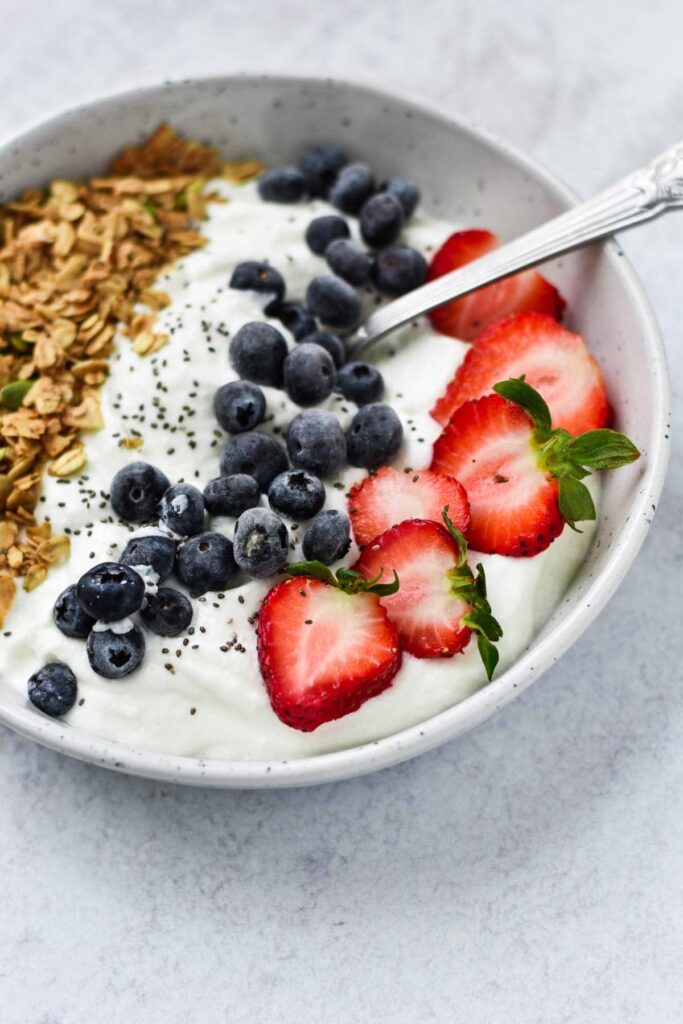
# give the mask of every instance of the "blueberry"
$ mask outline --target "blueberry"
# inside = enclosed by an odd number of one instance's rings
[[[109,679],[118,679],[128,676],[140,665],[145,653],[145,641],[141,630],[137,626],[133,626],[127,631],[122,633],[109,629],[94,629],[90,634],[86,643],[86,650],[90,665],[97,674]]]
[[[153,595],[149,595],[141,610],[141,618],[145,626],[152,632],[161,636],[176,637],[188,628],[191,623],[193,615],[192,604],[185,595],[172,588],[161,588]]]
[[[176,543],[172,538],[159,534],[135,537],[128,542],[120,558],[120,563],[135,569],[139,566],[152,571],[158,578],[157,582],[162,583],[171,575],[175,563],[176,551]]]
[[[350,546],[350,525],[348,517],[344,514],[336,510],[326,510],[317,516],[304,535],[303,544],[303,555],[306,560],[316,560],[329,565],[341,558],[346,554]]]
[[[320,144],[313,147],[305,153],[299,165],[312,196],[326,196],[330,188],[342,167],[347,163],[347,158],[341,150],[330,144]]]
[[[271,315],[277,317],[297,341],[302,340],[308,334],[316,330],[317,326],[314,318],[304,305],[296,303],[280,303],[271,311]]]
[[[384,295],[390,297],[398,297],[422,285],[426,279],[427,271],[427,262],[422,254],[408,245],[397,243],[389,246],[378,253],[376,257],[373,269],[374,282],[378,290]]]
[[[283,301],[285,292],[285,282],[281,274],[274,268],[265,262],[255,261],[246,261],[236,266],[230,278],[229,287],[239,290],[251,291],[270,297],[271,303]],[[266,306],[266,310],[270,310],[270,306]]]
[[[120,518],[133,522],[144,522],[155,518],[159,500],[170,484],[166,476],[152,465],[144,462],[133,462],[120,469],[114,477],[111,486],[111,503],[114,510]]]
[[[301,342],[289,353],[284,365],[284,384],[286,392],[295,403],[304,407],[319,404],[329,397],[333,389],[336,377],[334,362],[331,356],[324,348],[314,343]]]
[[[215,532],[205,532],[190,539],[179,548],[176,567],[179,580],[194,594],[200,595],[210,591],[219,591],[227,587],[236,575],[238,570],[234,559],[232,543],[222,534]]]
[[[265,491],[273,478],[287,468],[287,457],[283,446],[271,436],[258,432],[251,432],[237,435],[229,439],[223,447],[220,458],[220,471],[222,476],[230,476],[234,474],[247,474],[255,478],[261,491]]]
[[[368,198],[375,192],[376,186],[375,179],[369,167],[363,163],[353,163],[345,166],[339,173],[329,193],[329,202],[339,209],[348,214],[356,215]]]
[[[290,457],[295,467],[305,469],[321,477],[328,477],[334,475],[344,466],[346,459],[346,442],[344,433],[338,420],[331,412],[319,410],[311,410],[300,413],[291,421],[287,436],[287,444]]]
[[[350,237],[350,230],[346,221],[338,215],[332,214],[316,217],[310,222],[305,233],[305,238],[309,247],[314,254],[322,256],[330,244],[335,240]]]
[[[69,711],[74,705],[77,694],[77,682],[74,674],[69,667],[62,663],[54,662],[45,665],[33,674],[28,681],[28,697],[32,704],[46,714],[52,717],[58,717]]]
[[[254,477],[243,473],[239,473],[227,476],[220,476],[209,481],[203,491],[205,504],[209,513],[214,516],[226,516],[239,517],[246,509],[258,506],[260,495],[260,488]]]
[[[369,404],[361,408],[354,417],[347,433],[347,442],[348,460],[351,465],[368,469],[376,469],[391,462],[397,454],[401,445],[403,433],[401,422],[393,408],[385,404]]]
[[[339,277],[354,286],[362,286],[367,284],[371,281],[373,261],[371,256],[349,239],[337,239],[328,246],[325,252],[325,258],[331,270]]]
[[[306,304],[313,315],[317,317],[325,324],[332,327],[345,329],[354,327],[361,318],[362,306],[360,299],[352,287],[340,278],[329,275],[314,277],[308,285],[306,296]]]
[[[346,350],[343,342],[339,337],[327,331],[317,330],[301,339],[303,343],[313,344],[322,347],[332,358],[336,370],[339,369],[344,363],[346,356]]]
[[[396,197],[385,192],[371,197],[362,207],[360,215],[360,229],[363,240],[369,245],[376,248],[385,246],[394,242],[400,233],[402,228],[404,219],[403,208]]]
[[[268,497],[271,507],[277,511],[294,519],[308,519],[316,515],[323,507],[325,500],[325,487],[318,477],[304,470],[289,470],[275,477],[269,488]]]
[[[350,362],[341,369],[337,378],[337,388],[346,399],[361,406],[376,402],[382,398],[384,391],[384,382],[381,374],[376,367],[364,362]]]
[[[282,367],[288,351],[286,341],[280,332],[271,325],[261,321],[253,321],[242,326],[234,335],[229,346],[229,352],[231,363],[239,376],[257,384],[280,387],[282,383]]]
[[[249,381],[238,380],[230,382],[218,388],[214,395],[213,406],[215,416],[220,426],[229,433],[238,433],[254,429],[264,420],[266,412],[266,401],[264,393],[259,386]]]
[[[258,183],[258,191],[263,200],[280,203],[296,203],[305,198],[307,190],[306,180],[300,170],[294,167],[283,167],[285,168],[266,170],[260,177]]]
[[[78,600],[76,584],[73,584],[66,588],[58,597],[53,609],[53,620],[62,633],[71,638],[85,639],[95,623],[96,619],[83,610]]]
[[[145,592],[145,586],[142,577],[128,566],[114,562],[105,562],[97,565],[86,572],[77,582],[77,597],[84,611],[95,619],[105,622],[121,620],[131,615],[140,608]]]
[[[167,528],[175,534],[183,537],[195,535],[203,530],[205,510],[203,495],[197,488],[190,484],[184,483],[178,483],[170,487],[162,497],[159,507],[159,516]]]
[[[396,198],[402,206],[404,215],[406,219],[410,218],[413,214],[420,200],[420,192],[417,186],[411,181],[405,177],[397,176],[390,179],[384,187],[384,191]]]
[[[254,508],[245,512],[238,520],[235,527],[234,544],[234,556],[238,566],[245,572],[254,577],[263,578],[279,572],[287,562],[289,550],[289,536],[285,524],[274,512],[264,508]]]

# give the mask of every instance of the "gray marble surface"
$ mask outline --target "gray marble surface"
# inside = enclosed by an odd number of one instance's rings
[[[246,794],[197,791],[117,776],[60,757],[0,729],[0,1019],[3,1024],[160,1024],[332,1022],[498,1024],[677,1024],[683,1017],[683,694],[680,668],[683,465],[676,443],[666,492],[645,548],[614,600],[582,641],[534,689],[477,731],[415,762],[357,781],[310,790]],[[224,2],[37,0],[3,0],[0,131],[3,135],[87,97],[165,78],[239,70],[286,70],[362,78],[445,106],[526,149],[586,195],[683,136],[683,72],[680,57],[683,17],[680,0],[494,0],[349,0]],[[677,409],[683,388],[681,269],[683,216],[672,216],[625,238],[624,246],[649,290],[666,337]]]

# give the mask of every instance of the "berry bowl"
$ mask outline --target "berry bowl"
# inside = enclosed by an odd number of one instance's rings
[[[26,700],[25,680],[17,687],[12,662],[0,664],[0,722],[39,743],[95,764],[137,775],[203,786],[249,788],[307,785],[346,778],[387,767],[438,746],[478,724],[504,706],[554,664],[600,612],[622,580],[644,540],[662,489],[668,454],[668,385],[665,359],[657,326],[645,295],[617,245],[612,242],[573,254],[544,269],[568,302],[566,326],[590,339],[591,350],[602,368],[616,428],[631,437],[642,457],[615,473],[605,474],[597,526],[589,551],[551,615],[520,655],[488,684],[424,720],[367,742],[348,743],[326,752],[267,761],[177,756],[103,737],[38,711]],[[351,158],[370,162],[380,182],[398,172],[420,183],[424,210],[449,223],[493,228],[507,241],[572,206],[575,196],[536,164],[483,133],[442,114],[363,86],[325,80],[236,76],[162,85],[96,101],[58,116],[0,146],[0,200],[4,202],[55,179],[83,180],[103,172],[115,153],[146,138],[159,123],[168,122],[181,134],[218,147],[225,161],[258,160],[273,167],[295,163],[307,145],[334,140]],[[182,680],[181,661],[171,671]]]

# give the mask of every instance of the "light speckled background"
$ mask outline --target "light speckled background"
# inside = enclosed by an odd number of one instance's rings
[[[3,1024],[155,1024],[351,1022],[390,1024],[678,1024],[683,1018],[683,709],[681,662],[682,465],[676,445],[665,496],[645,549],[609,609],[544,681],[475,733],[413,763],[364,779],[314,790],[246,794],[194,791],[120,777],[68,760],[0,730],[0,1018]],[[239,70],[286,70],[357,77],[437,102],[517,143],[586,195],[683,136],[682,8],[679,0],[496,0],[346,0],[233,2],[2,0],[1,134],[91,96],[165,78]],[[625,246],[650,293],[667,340],[676,405],[683,387],[682,314],[683,219],[680,214],[626,237]]]

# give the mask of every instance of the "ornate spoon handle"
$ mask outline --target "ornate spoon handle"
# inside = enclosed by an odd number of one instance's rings
[[[528,268],[683,205],[683,141],[661,154],[649,164],[586,202],[549,221],[519,238],[461,268],[431,282],[388,304],[371,315],[357,333],[353,347],[354,353],[366,347],[415,317],[447,302],[514,273]]]

